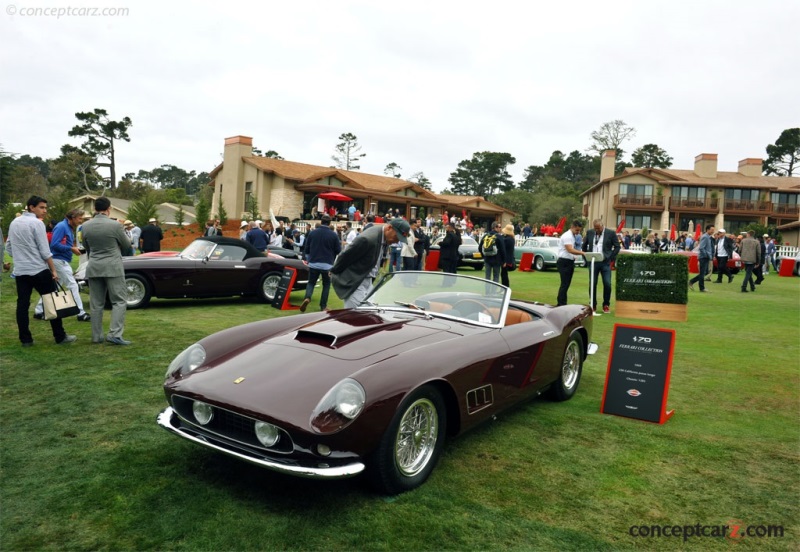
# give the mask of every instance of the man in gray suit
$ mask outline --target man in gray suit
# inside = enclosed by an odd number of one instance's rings
[[[126,309],[126,290],[122,256],[130,250],[131,243],[122,226],[116,221],[109,218],[111,203],[107,197],[101,196],[95,200],[96,215],[82,226],[83,244],[90,260],[85,273],[89,283],[92,336],[92,343],[103,343],[104,339],[102,322],[106,293],[111,298],[112,310],[110,329],[105,341],[117,345],[131,345],[130,341],[123,339],[124,324]]]
[[[387,246],[402,239],[406,240],[411,229],[408,222],[399,218],[394,218],[387,224],[373,226],[361,232],[349,246],[337,257],[331,270],[333,287],[338,296],[343,299],[345,308],[355,308],[365,299],[371,290],[373,280],[378,273],[379,268],[383,261]]]

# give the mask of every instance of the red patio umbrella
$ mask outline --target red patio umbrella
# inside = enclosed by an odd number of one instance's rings
[[[616,233],[620,233],[623,228],[624,228],[626,221],[624,217],[620,222],[617,228],[616,229]]]
[[[695,229],[694,240],[696,243],[701,237],[701,224],[697,224]]]
[[[327,200],[336,201],[352,201],[352,198],[338,192],[325,192],[318,195],[319,198]]]
[[[670,239],[671,241],[675,241],[677,236],[676,224],[672,224],[671,229],[670,235]]]
[[[563,233],[564,226],[568,217],[564,216],[560,220],[558,224],[555,229],[555,234],[559,235]]]

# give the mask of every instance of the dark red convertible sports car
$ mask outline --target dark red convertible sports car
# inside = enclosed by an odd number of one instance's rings
[[[572,398],[578,387],[584,359],[598,348],[591,342],[592,312],[581,304],[558,307],[510,299],[510,289],[484,279],[433,272],[397,272],[384,276],[370,296],[357,309],[301,314],[251,323],[210,335],[182,351],[168,367],[164,387],[169,407],[158,416],[159,426],[194,443],[279,472],[312,478],[344,478],[365,472],[378,491],[394,495],[421,485],[435,467],[446,437],[460,434],[513,405],[545,393],[558,402]]]
[[[292,267],[298,271],[294,289],[304,289],[308,279],[308,269],[306,264],[299,260],[264,255],[247,242],[233,237],[198,237],[176,256],[139,256],[123,257],[127,291],[127,309],[145,308],[152,297],[167,298],[199,298],[255,295],[268,302],[274,298],[285,267]],[[81,265],[75,276],[79,284],[85,284],[85,265]]]

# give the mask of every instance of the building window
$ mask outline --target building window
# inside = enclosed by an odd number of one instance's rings
[[[776,204],[787,205],[797,205],[798,201],[798,194],[791,193],[787,193],[773,192],[771,195],[771,201]]]
[[[639,215],[630,213],[627,213],[625,217],[625,228],[636,228],[640,229],[646,227],[651,229],[651,216],[644,214]],[[617,216],[617,227],[622,220],[622,217],[619,213]]]
[[[671,190],[671,197],[687,200],[701,200],[705,198],[706,194],[706,187],[700,187],[678,186],[673,186]]]
[[[645,197],[652,196],[653,192],[653,185],[635,184],[626,184],[622,183],[624,184],[620,184],[620,194],[623,195],[638,197]]]
[[[727,189],[725,192],[725,199],[735,201],[758,201],[759,195],[763,191],[755,189]]]
[[[245,182],[244,197],[244,203],[242,211],[248,211],[250,208],[252,193],[253,181]]]

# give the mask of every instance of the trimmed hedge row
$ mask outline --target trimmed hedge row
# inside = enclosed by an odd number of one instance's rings
[[[619,254],[616,260],[616,301],[637,301],[661,303],[688,304],[688,257],[680,255],[668,254]]]

